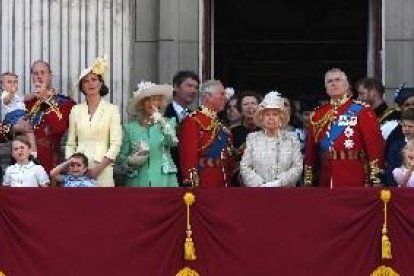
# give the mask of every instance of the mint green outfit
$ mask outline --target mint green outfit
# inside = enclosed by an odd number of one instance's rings
[[[136,121],[128,123],[124,128],[122,144],[118,160],[126,169],[127,173],[127,181],[126,185],[132,187],[178,187],[176,175],[177,170],[170,154],[170,148],[177,146],[178,140],[176,136],[176,118],[165,118],[168,128],[162,128],[159,122],[148,127],[144,127],[140,123]],[[133,153],[135,144],[141,140],[149,144],[149,156],[146,162],[138,167],[130,166],[127,161],[128,156]]]

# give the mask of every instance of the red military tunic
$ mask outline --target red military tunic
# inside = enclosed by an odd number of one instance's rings
[[[34,129],[34,131],[38,153],[38,158],[41,164],[49,174],[51,169],[52,169],[59,164],[59,159],[61,152],[61,141],[64,134],[67,130],[69,125],[69,116],[71,109],[75,103],[71,98],[59,94],[55,94],[42,104],[42,101],[36,99],[25,102],[26,107],[29,112],[30,119]]]
[[[205,106],[201,109],[192,113],[181,122],[179,132],[179,148],[178,148],[180,167],[183,183],[193,186],[208,187],[225,187],[231,185],[229,183],[232,170],[232,159],[230,154],[232,144],[230,131],[226,128],[217,120],[215,112],[208,110]]]
[[[306,139],[304,164],[305,166],[305,177],[304,182],[307,187],[313,184],[313,173],[316,168],[319,174],[319,186],[324,187],[356,187],[367,186],[369,183],[376,184],[380,183],[379,175],[384,163],[384,141],[381,134],[378,121],[372,109],[366,106],[360,102],[345,98],[339,104],[327,103],[317,108],[311,115]],[[337,139],[330,142],[328,150],[323,150],[322,140],[329,135],[332,137],[335,121],[344,127],[340,129]],[[360,111],[357,113],[349,113],[350,106],[355,104]]]

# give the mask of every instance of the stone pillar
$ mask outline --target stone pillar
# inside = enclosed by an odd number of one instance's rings
[[[389,103],[393,102],[394,92],[397,87],[403,82],[407,82],[409,86],[414,86],[414,15],[412,11],[414,10],[414,1],[410,0],[383,0],[385,16],[384,32],[385,44],[384,59],[385,57],[385,72],[384,81],[387,93],[386,94],[386,98]]]
[[[165,83],[171,83],[173,75],[179,70],[185,69],[198,71],[198,33],[199,27],[198,22],[198,5],[199,1],[193,0],[131,0],[134,13],[132,16],[134,24],[134,36],[132,49],[133,53],[133,60],[131,66],[131,79],[133,87],[138,82],[143,79],[150,81]]]

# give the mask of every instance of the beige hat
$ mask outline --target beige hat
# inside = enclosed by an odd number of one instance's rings
[[[160,95],[164,97],[164,99],[160,109],[161,114],[163,114],[168,104],[171,102],[173,94],[173,86],[168,84],[159,85],[151,82],[146,82],[142,81],[142,82],[138,84],[138,89],[133,93],[133,97],[129,100],[128,105],[128,114],[132,116],[137,115],[137,106],[139,102],[148,97],[155,95]]]
[[[91,72],[98,75],[101,75],[104,80],[104,75],[106,71],[108,64],[106,57],[97,57],[91,66],[82,70],[79,76],[77,81],[74,84],[70,92],[72,97],[76,97],[75,96],[78,91],[78,88],[79,84],[83,78]]]
[[[85,76],[91,72],[95,74],[103,76],[105,72],[108,65],[108,63],[105,57],[97,57],[95,61],[92,64],[92,65],[85,69],[81,71],[79,78],[78,77],[78,82],[80,82]]]
[[[255,113],[254,118],[253,118],[255,123],[258,127],[262,127],[263,116],[262,115],[263,112],[268,109],[276,109],[281,111],[281,115],[282,127],[283,128],[288,124],[289,120],[289,115],[284,105],[285,101],[281,96],[281,94],[276,91],[272,91],[268,93],[267,93],[262,101],[259,105]]]

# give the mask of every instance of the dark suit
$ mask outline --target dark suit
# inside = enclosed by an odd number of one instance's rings
[[[177,179],[179,183],[179,186],[182,187],[182,178],[181,176],[179,164],[178,149],[177,147],[172,147],[170,150],[171,155],[174,162],[177,167]],[[179,125],[179,117],[174,108],[172,103],[170,103],[167,107],[165,112],[164,117],[171,118],[176,118],[177,124],[178,125]],[[177,128],[178,131],[178,126]]]

